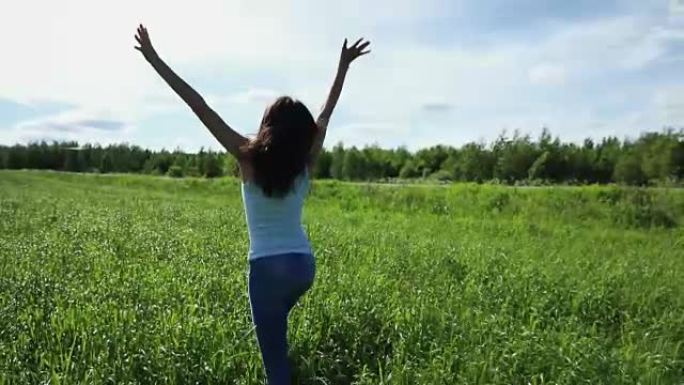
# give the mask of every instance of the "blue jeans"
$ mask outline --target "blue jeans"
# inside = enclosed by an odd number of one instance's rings
[[[312,285],[315,274],[315,261],[313,255],[298,253],[288,253],[273,256],[263,257],[250,261],[248,289],[253,322],[256,328],[256,333],[269,385],[289,385],[291,381],[291,375],[288,361],[287,328],[287,319],[289,312],[299,299]]]

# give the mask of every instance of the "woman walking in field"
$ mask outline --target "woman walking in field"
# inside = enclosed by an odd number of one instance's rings
[[[337,74],[324,106],[316,121],[303,103],[286,96],[278,97],[265,111],[256,137],[251,141],[230,128],[214,110],[210,108],[199,94],[170,69],[154,50],[147,29],[140,24],[135,37],[139,45],[135,47],[174,91],[182,98],[225,149],[238,160],[242,182],[242,192],[250,240],[248,289],[252,316],[269,385],[291,384],[287,352],[287,319],[289,312],[298,300],[312,285],[315,273],[315,261],[310,244],[301,224],[302,206],[308,190],[310,171],[322,147],[330,117],[339,98],[350,62],[371,51],[365,49],[371,44],[361,38],[348,48],[346,38],[342,48]]]

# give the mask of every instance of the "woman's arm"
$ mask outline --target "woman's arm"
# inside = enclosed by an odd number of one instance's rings
[[[140,46],[133,47],[141,52],[146,59],[169,86],[181,97],[213,135],[223,146],[226,150],[237,158],[240,153],[240,147],[247,142],[247,139],[229,127],[217,113],[207,105],[202,96],[198,93],[182,79],[158,56],[151,43],[148,32],[144,26],[140,25],[137,31],[136,39]]]
[[[355,59],[370,52],[370,50],[363,51],[369,46],[370,42],[362,39],[357,40],[351,47],[347,48],[347,39],[345,39],[343,44],[336,76],[327,99],[323,108],[316,121],[318,128],[318,132],[313,142],[311,153],[311,163],[314,163],[322,147],[325,137],[329,120],[340,96],[349,66]]]

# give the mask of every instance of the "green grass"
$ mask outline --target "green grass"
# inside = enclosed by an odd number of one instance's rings
[[[291,314],[290,341],[299,384],[683,384],[684,376],[684,191],[625,189],[605,187],[519,189],[497,186],[401,187],[315,182],[305,210],[305,223],[317,255],[318,270],[315,285]],[[246,297],[247,237],[237,180],[174,179],[129,175],[103,176],[21,171],[0,173],[0,384],[260,384],[263,376]]]

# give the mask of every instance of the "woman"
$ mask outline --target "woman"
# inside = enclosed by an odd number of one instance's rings
[[[228,152],[238,159],[242,181],[242,192],[250,240],[249,259],[249,295],[252,315],[269,385],[290,384],[290,370],[287,357],[287,319],[289,312],[298,300],[312,285],[315,273],[315,262],[310,244],[301,224],[301,214],[304,199],[308,189],[310,171],[323,144],[329,119],[339,98],[350,62],[371,51],[366,50],[370,43],[360,38],[349,48],[345,38],[336,76],[325,105],[315,122],[309,111],[302,103],[287,96],[280,97],[266,109],[256,138],[249,140],[230,128],[216,112],[211,109],[200,95],[172,71],[155,52],[145,27],[140,24],[135,37],[139,45],[135,47],[174,91],[187,103],[196,115]]]

